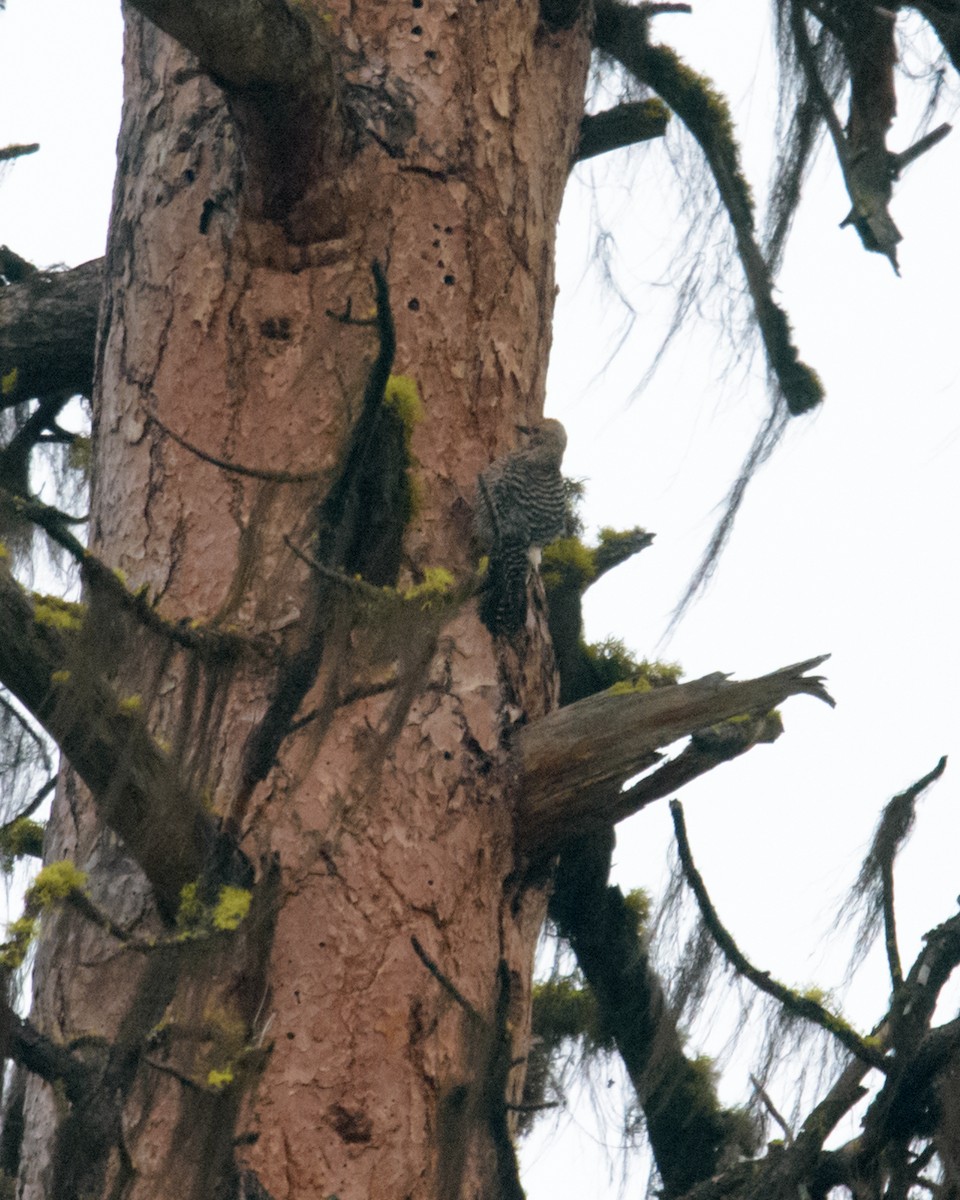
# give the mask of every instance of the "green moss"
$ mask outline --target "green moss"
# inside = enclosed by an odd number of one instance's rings
[[[36,917],[24,916],[8,924],[7,929],[8,940],[0,947],[0,966],[13,970],[19,969],[25,959],[35,932],[37,921]]]
[[[56,595],[34,595],[34,619],[39,624],[65,632],[77,632],[82,626],[86,608],[81,604],[67,601]]]
[[[643,678],[639,678],[628,680],[621,680],[612,685],[608,690],[611,695],[620,695],[636,693],[645,693],[653,690],[650,682]]]
[[[220,891],[217,903],[212,911],[212,922],[215,929],[222,931],[231,931],[236,929],[248,914],[252,898],[252,892],[247,889],[243,889],[231,886],[224,886]]]
[[[17,386],[18,374],[18,368],[14,367],[0,377],[0,393],[4,396],[8,396],[12,394]]]
[[[67,452],[67,463],[70,468],[80,471],[84,474],[89,474],[92,460],[92,442],[88,436],[76,435],[69,444]]]
[[[203,903],[198,884],[194,882],[186,885],[181,889],[180,904],[177,916],[178,938],[182,941],[205,937],[218,933],[232,932],[241,924],[248,914],[253,894],[248,890],[227,885],[221,888],[215,904],[208,906]]]
[[[422,608],[427,609],[439,604],[449,597],[455,586],[455,579],[449,571],[441,567],[426,567],[423,573],[424,577],[421,583],[414,585],[400,593],[403,600],[417,602]]]
[[[179,907],[177,915],[177,926],[181,929],[189,929],[197,925],[203,917],[204,908],[199,896],[199,888],[196,882],[187,883],[181,890]]]
[[[71,892],[81,890],[86,886],[87,877],[71,860],[63,859],[48,865],[39,872],[26,892],[26,907],[31,910],[41,910],[66,898]]]
[[[636,888],[625,894],[623,900],[626,907],[635,917],[638,933],[644,929],[648,921],[651,909],[651,900],[648,892],[642,888]]]
[[[0,948],[0,965],[13,969],[22,965],[35,932],[39,916],[44,910],[66,899],[72,892],[81,890],[85,886],[87,877],[71,860],[62,860],[50,864],[39,872],[26,892],[24,899],[24,915],[8,925],[8,939]]]
[[[405,435],[405,444],[409,450],[409,442],[414,428],[423,418],[423,406],[417,384],[412,377],[404,375],[391,375],[388,379],[384,394],[384,404],[398,414],[403,426]]]
[[[34,821],[27,817],[20,817],[0,832],[0,857],[8,870],[14,859],[25,856],[40,857],[45,828],[42,823]]]
[[[541,572],[545,588],[549,591],[562,587],[573,587],[582,592],[596,574],[596,566],[593,553],[579,538],[573,537],[560,538],[542,550]]]

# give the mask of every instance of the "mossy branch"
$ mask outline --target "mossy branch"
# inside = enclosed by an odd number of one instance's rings
[[[801,994],[773,979],[768,972],[761,971],[748,960],[720,920],[693,860],[680,802],[673,800],[670,806],[680,861],[684,876],[695,897],[702,917],[712,937],[731,966],[759,990],[772,997],[791,1012],[817,1025],[837,1038],[845,1048],[862,1061],[885,1072],[889,1065],[881,1049],[864,1039],[844,1020],[827,1009],[811,995]]]
[[[791,415],[810,410],[823,400],[823,387],[816,373],[799,359],[786,315],[773,299],[773,281],[755,238],[753,202],[741,168],[740,155],[727,102],[707,79],[693,71],[668,47],[648,43],[649,14],[614,0],[599,0],[596,7],[595,46],[615,59],[639,81],[651,87],[677,114],[701,148],[734,231],[738,251],[770,369],[777,380]]]
[[[671,114],[662,101],[655,99],[624,102],[600,113],[586,115],[581,122],[579,140],[572,162],[577,163],[599,155],[645,141],[664,136]]]
[[[84,619],[80,605],[43,620],[34,603],[5,568],[0,568],[0,680],[48,732],[92,793],[102,819],[124,840],[127,850],[140,865],[153,886],[161,913],[169,920],[175,919],[183,886],[196,878],[221,877],[243,884],[249,880],[249,864],[224,837],[198,797],[185,787],[173,762],[151,737],[141,714],[119,699],[92,663],[83,661],[75,624]]]

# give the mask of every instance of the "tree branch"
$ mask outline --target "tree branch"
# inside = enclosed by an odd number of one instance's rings
[[[91,395],[95,338],[104,262],[98,258],[67,271],[39,272],[23,275],[20,281],[0,288],[0,407],[8,407],[36,397],[57,393]]]
[[[581,162],[595,156],[644,141],[663,136],[672,114],[661,101],[654,99],[647,100],[625,102],[598,114],[584,116],[581,122],[580,135],[573,162]]]
[[[310,21],[308,6],[287,4],[284,0],[131,0],[131,5],[196,56],[206,71],[224,88],[240,92],[265,90],[292,93],[300,89],[303,93],[332,89],[333,73],[326,39],[320,36],[319,27]],[[318,67],[327,68],[319,80],[316,74]]]
[[[803,1017],[834,1035],[849,1051],[862,1061],[885,1071],[888,1065],[881,1050],[867,1042],[846,1023],[810,996],[800,994],[773,979],[768,972],[762,972],[749,962],[719,918],[700,875],[695,866],[687,837],[682,808],[678,801],[672,801],[670,807],[684,876],[694,895],[706,926],[725,957],[738,973],[751,982],[759,990],[771,996],[791,1012]]]
[[[519,731],[514,748],[514,766],[521,782],[516,835],[527,852],[544,851],[601,823],[615,820],[621,800],[619,789],[628,778],[651,764],[651,753],[683,737],[743,714],[764,715],[791,695],[807,693],[833,705],[820,677],[805,675],[828,657],[820,656],[753,680],[732,682],[720,673],[694,681],[644,692],[602,693],[566,706]]]

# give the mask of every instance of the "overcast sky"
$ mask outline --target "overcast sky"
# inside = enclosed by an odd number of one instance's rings
[[[754,482],[712,585],[664,646],[668,619],[703,549],[725,492],[767,408],[760,359],[747,374],[730,369],[731,352],[714,326],[692,322],[647,390],[633,396],[671,313],[673,291],[658,283],[684,225],[666,147],[646,146],[577,168],[561,223],[558,309],[547,407],[571,433],[566,470],[588,481],[587,524],[646,527],[658,533],[654,546],[597,586],[587,606],[588,637],[620,636],[639,654],[679,661],[691,677],[720,669],[746,678],[828,650],[834,655],[824,668],[837,710],[800,696],[784,705],[785,736],[690,786],[683,794],[693,851],[723,919],[757,963],[793,984],[835,986],[843,969],[829,939],[835,905],[852,879],[882,803],[952,753],[956,761],[928,796],[897,879],[903,958],[913,961],[921,933],[956,910],[960,780],[958,713],[960,578],[955,552],[960,447],[957,282],[960,277],[960,134],[959,130],[905,173],[891,210],[903,234],[900,280],[882,257],[865,253],[854,232],[837,226],[850,207],[832,154],[822,153],[800,212],[778,288],[803,358],[822,375],[828,398],[818,413],[794,421],[785,440]],[[0,193],[0,241],[40,264],[80,262],[103,253],[120,95],[119,13],[110,1],[10,0],[0,22],[5,65],[0,143],[40,141],[43,152],[8,169]],[[701,1],[692,16],[659,17],[654,31],[727,91],[744,144],[747,173],[760,195],[773,158],[773,79],[765,7],[756,0]],[[533,1141],[525,1154],[530,1199],[616,1195],[585,1110],[561,1117],[560,1137]],[[665,804],[620,826],[615,880],[625,887],[660,887],[672,852]],[[850,1016],[867,1028],[886,1004],[882,964],[876,957],[847,1002]],[[614,272],[638,314],[622,347],[627,312],[596,269],[597,215],[615,239]],[[910,144],[927,91],[917,83],[912,98],[904,88],[891,148]],[[743,286],[735,263],[726,283]]]

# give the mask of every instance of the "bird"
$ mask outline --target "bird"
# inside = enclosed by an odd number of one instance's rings
[[[527,580],[529,568],[539,566],[541,548],[563,534],[566,522],[566,503],[564,483],[560,468],[568,437],[562,424],[554,419],[544,419],[533,425],[517,427],[527,436],[523,446],[493,461],[479,476],[474,521],[477,542],[489,552],[489,567],[480,606],[480,618],[492,635],[513,635],[525,624],[527,608]]]

